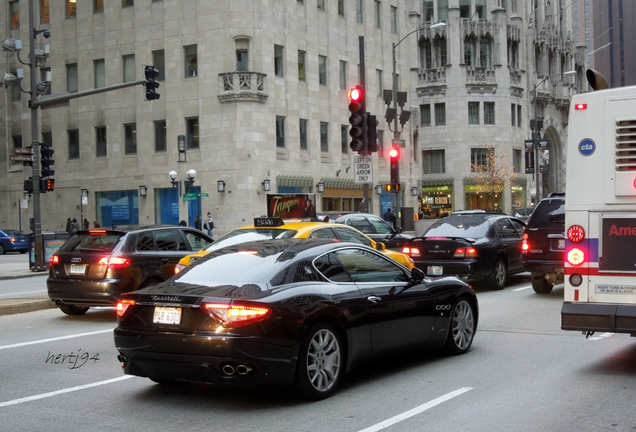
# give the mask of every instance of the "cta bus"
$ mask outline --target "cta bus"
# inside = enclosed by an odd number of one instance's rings
[[[595,91],[574,96],[570,104],[567,149],[567,164],[565,218],[566,243],[565,248],[565,262],[564,301],[561,313],[563,330],[582,331],[587,337],[596,332],[626,333],[636,336],[636,86],[608,89],[605,80],[593,70],[587,70],[588,81]]]

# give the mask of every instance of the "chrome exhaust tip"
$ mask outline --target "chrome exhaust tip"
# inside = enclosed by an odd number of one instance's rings
[[[238,365],[236,368],[236,372],[240,375],[245,375],[249,374],[252,370],[252,367],[248,365]]]
[[[222,369],[223,373],[228,376],[234,375],[235,371],[234,367],[228,364],[227,364],[222,367]]]
[[[121,363],[121,367],[124,368],[127,366],[128,361],[126,357],[124,355],[120,354],[117,357],[117,358],[120,362]]]

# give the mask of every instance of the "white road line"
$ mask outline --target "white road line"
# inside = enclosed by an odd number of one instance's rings
[[[613,333],[604,333],[598,336],[590,337],[589,336],[588,340],[601,340],[601,339],[609,337],[613,335]]]
[[[114,328],[105,330],[90,332],[71,335],[45,339],[33,341],[14,344],[10,345],[0,346],[0,350],[19,347],[50,342],[74,338],[99,334],[113,332]]]
[[[368,428],[364,429],[358,432],[376,432],[386,428],[423,412],[440,404],[458,396],[473,389],[470,387],[464,387],[449,393],[417,407],[372,426]]]
[[[532,286],[526,286],[528,287],[523,287],[514,289],[512,290],[513,292],[526,290],[532,288]]]
[[[0,297],[13,296],[19,296],[23,294],[38,293],[47,293],[47,290],[39,290],[35,291],[27,291],[19,292],[4,294],[0,294]]]
[[[74,387],[41,394],[18,399],[16,399],[0,403],[0,408],[47,398],[63,394],[86,389],[99,386],[105,385],[116,382],[134,377],[130,375],[126,375],[116,378],[107,380],[84,385]]]

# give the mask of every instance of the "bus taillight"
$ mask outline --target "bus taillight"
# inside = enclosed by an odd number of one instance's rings
[[[585,255],[584,253],[581,249],[577,248],[571,248],[567,253],[567,259],[568,263],[574,266],[578,266],[584,263],[585,261]]]
[[[574,226],[569,227],[567,231],[567,239],[574,243],[578,243],[582,241],[585,237],[585,233],[584,228],[578,225],[572,225]]]

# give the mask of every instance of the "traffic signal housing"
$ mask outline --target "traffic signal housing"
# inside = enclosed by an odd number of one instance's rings
[[[378,133],[377,131],[378,121],[375,115],[367,115],[367,143],[368,141],[367,148],[368,152],[372,153],[378,151]]]
[[[55,171],[52,167],[54,164],[53,153],[54,155],[54,150],[51,145],[45,144],[40,144],[40,153],[41,157],[40,159],[41,173],[41,177],[49,177],[54,175]]]
[[[41,192],[43,192],[54,191],[55,187],[55,179],[49,178],[41,178],[40,181],[40,188]]]
[[[399,186],[400,182],[399,177],[399,165],[401,153],[400,148],[394,146],[389,150],[390,164],[390,185],[393,191],[399,190]]]
[[[157,100],[160,98],[160,94],[157,91],[160,85],[157,81],[159,75],[159,71],[153,66],[144,66],[144,74],[146,82],[145,84],[145,94],[146,100]]]
[[[350,101],[349,110],[351,113],[349,120],[351,128],[349,133],[352,139],[350,146],[351,149],[359,153],[365,152],[366,148],[365,135],[365,129],[366,125],[365,116],[365,98],[364,91],[361,87],[357,86],[349,90],[348,96]]]

